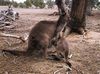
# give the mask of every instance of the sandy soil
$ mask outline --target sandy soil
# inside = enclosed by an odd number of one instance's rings
[[[73,55],[73,56],[70,60],[70,61],[75,69],[73,69],[71,74],[81,74],[81,71],[84,74],[100,74],[100,11],[95,11],[94,14],[94,16],[88,16],[87,19],[87,28],[89,31],[85,39],[80,35],[72,34],[70,35],[66,38],[68,41],[70,49],[70,51]],[[0,74],[52,74],[57,70],[61,68],[57,67],[65,64],[60,61],[46,60],[45,60],[32,57],[20,56],[14,56],[9,54],[4,56],[1,53],[0,55]],[[25,37],[27,33],[28,35],[30,31],[33,26],[35,26],[36,23],[42,20],[50,20],[57,21],[58,17],[59,16],[47,16],[57,10],[51,9],[18,9],[14,9],[20,13],[20,19],[13,23],[12,25],[15,26],[14,29],[11,29],[1,30],[1,32],[18,35]],[[19,50],[23,50],[27,49],[27,42],[25,43],[20,43],[20,40],[19,40],[12,38],[8,38],[0,37],[0,49],[10,49]],[[65,70],[63,70],[58,74],[65,74]],[[78,72],[75,70],[79,70],[80,72],[76,73]]]

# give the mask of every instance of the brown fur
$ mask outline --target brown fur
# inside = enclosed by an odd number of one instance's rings
[[[68,60],[69,48],[67,41],[65,37],[60,37],[62,38],[58,41],[56,49],[57,49],[57,55],[60,56],[58,55],[63,56],[64,59],[63,59],[65,63],[69,65],[71,68],[71,64]]]
[[[60,53],[63,57],[64,55],[64,57],[67,61],[68,57],[69,49],[68,44],[65,38],[62,38],[58,41],[57,46],[57,52],[58,56]]]
[[[41,22],[37,23],[35,27],[33,27],[30,33],[28,43],[28,50],[27,51],[29,55],[33,52],[36,54],[38,52],[34,52],[35,50],[40,52],[41,50],[42,52],[42,53],[46,58],[47,52],[48,51],[46,51],[49,45],[50,41],[52,38],[54,34],[56,27],[56,23],[53,21],[39,21]]]

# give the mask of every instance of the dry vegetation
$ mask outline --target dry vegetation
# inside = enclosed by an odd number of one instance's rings
[[[75,69],[79,70],[85,74],[100,74],[100,11],[95,11],[94,14],[94,16],[91,16],[87,17],[87,28],[89,31],[85,39],[80,35],[72,34],[70,35],[66,38],[68,41],[71,52],[73,55],[73,56],[70,61]],[[52,73],[61,68],[56,67],[65,64],[59,61],[47,60],[45,60],[32,57],[20,56],[15,56],[8,54],[4,56],[3,57],[1,53],[0,55],[0,74],[54,74]],[[48,16],[48,14],[50,14],[57,10],[45,9],[16,9],[14,10],[19,11],[20,15],[20,19],[13,23],[12,25],[15,26],[14,29],[9,29],[1,30],[0,32],[1,32],[18,35],[22,36],[26,36],[27,33],[28,35],[30,31],[33,26],[38,22],[42,20],[52,20],[57,21],[58,17],[59,16]],[[18,50],[23,50],[27,49],[27,42],[25,43],[20,43],[20,40],[19,40],[12,38],[8,38],[0,37],[0,49]],[[72,73],[73,74],[81,74],[80,72],[78,73],[73,68]],[[64,70],[59,74],[65,74],[65,70]]]

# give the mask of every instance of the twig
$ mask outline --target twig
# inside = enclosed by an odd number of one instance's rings
[[[62,68],[58,70],[53,73],[56,74],[64,68]]]
[[[28,40],[29,35],[26,33],[25,32],[24,39],[25,41]]]
[[[71,59],[73,55],[71,53],[68,57],[68,59]]]
[[[67,70],[66,74],[70,73],[68,72],[72,70],[69,66],[67,66],[63,65],[65,66],[60,66],[61,69],[58,70],[53,73],[56,74],[62,70],[64,69]]]

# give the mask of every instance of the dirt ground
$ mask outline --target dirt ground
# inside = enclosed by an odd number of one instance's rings
[[[75,69],[72,69],[72,73],[71,74],[100,74],[100,11],[95,11],[93,12],[94,16],[87,16],[87,29],[89,30],[87,35],[84,39],[82,35],[71,34],[66,38],[68,41],[70,49],[70,51],[73,55],[70,61]],[[54,74],[55,71],[61,69],[57,66],[61,66],[65,64],[60,61],[48,60],[46,60],[40,59],[32,57],[20,56],[15,56],[8,54],[3,56],[0,52],[0,74]],[[22,36],[24,37],[28,35],[32,27],[35,26],[36,23],[42,20],[46,20],[51,21],[49,20],[57,21],[58,17],[59,16],[50,16],[48,15],[58,10],[50,9],[14,9],[14,10],[19,12],[20,14],[20,19],[16,21],[11,25],[15,27],[12,29],[7,29],[1,30],[1,32],[11,34]],[[27,42],[25,43],[20,43],[20,40],[12,38],[7,37],[0,37],[0,49],[4,49],[19,50],[23,50],[27,49]],[[59,74],[65,74],[65,70],[62,70]],[[76,70],[78,70],[78,73],[77,72]]]

